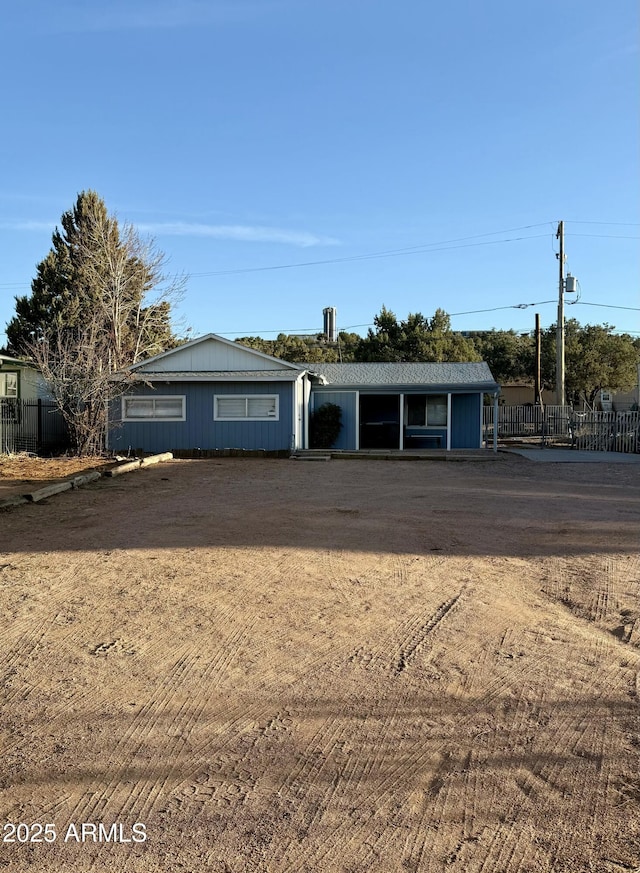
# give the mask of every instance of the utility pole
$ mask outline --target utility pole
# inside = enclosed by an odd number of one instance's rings
[[[559,221],[556,237],[559,241],[559,252],[556,256],[559,261],[559,295],[556,340],[556,403],[560,406],[565,406],[565,341],[564,318],[564,289],[565,285],[564,274],[565,257],[564,252],[564,221]]]
[[[541,338],[540,317],[537,312],[535,315],[535,357],[534,390],[534,406],[543,406],[542,400],[541,379]]]

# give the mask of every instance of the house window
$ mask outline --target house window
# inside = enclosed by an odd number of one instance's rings
[[[4,397],[17,398],[18,394],[18,374],[15,372],[0,372],[0,397]]]
[[[260,420],[279,420],[279,399],[277,395],[248,395],[244,396],[238,395],[215,395],[214,400],[214,420],[225,421]]]
[[[405,424],[411,427],[447,427],[447,395],[406,395]]]
[[[143,397],[139,396],[123,397],[122,402],[122,421],[185,421],[186,417],[185,412],[186,400],[185,396],[163,396]]]

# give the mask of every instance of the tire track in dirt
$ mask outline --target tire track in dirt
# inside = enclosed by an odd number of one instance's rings
[[[424,649],[430,636],[438,627],[443,620],[456,605],[464,592],[464,587],[460,593],[440,604],[433,613],[427,616],[425,620],[421,617],[404,626],[401,632],[402,638],[398,648],[398,653],[395,662],[395,672],[399,674],[408,668],[417,655]]]
[[[538,796],[552,797],[552,807],[562,809],[560,819],[569,822],[565,829],[555,828],[555,851],[558,856],[571,857],[572,845],[585,839],[585,833],[575,834],[570,824],[575,820],[593,819],[607,789],[609,766],[603,766],[609,715],[601,726],[593,722],[593,713],[612,691],[623,687],[620,667],[614,663],[602,669],[584,672],[585,680],[578,699],[571,701],[558,699],[546,708],[550,723],[554,726],[553,749],[537,749],[534,741],[530,754],[531,760],[526,762],[513,756],[502,773],[502,782],[513,781],[521,791],[509,812],[509,820],[502,821],[494,830],[481,863],[470,863],[467,873],[492,873],[496,870],[508,869],[512,873],[518,873],[526,859],[526,852],[520,841],[529,838],[527,810]],[[596,664],[612,651],[613,644],[596,632],[597,636],[592,645],[592,660]],[[489,747],[489,764],[499,750]],[[576,722],[575,708],[582,709],[582,714]],[[490,806],[499,789],[497,785]],[[536,802],[539,809],[542,803],[538,798]],[[507,736],[506,745],[512,744]]]
[[[145,814],[149,814],[157,805],[165,789],[171,790],[173,799],[177,798],[182,806],[188,796],[198,792],[197,778],[208,766],[213,757],[222,755],[237,740],[238,736],[250,732],[256,722],[273,717],[273,702],[291,682],[303,679],[307,681],[314,676],[325,671],[333,664],[338,665],[343,663],[344,655],[350,646],[348,642],[338,646],[332,643],[326,650],[298,664],[290,676],[281,674],[277,679],[260,687],[260,695],[256,702],[247,706],[246,701],[241,700],[223,712],[216,712],[214,737],[207,736],[201,742],[189,745],[188,756],[177,759],[160,786],[150,794],[148,788],[143,792],[147,798],[143,807]],[[249,627],[243,628],[241,641],[235,646],[223,643],[219,652],[225,653],[226,662],[231,663],[240,644],[245,645],[251,652],[251,632],[261,617],[255,614]],[[200,732],[205,734],[209,721],[202,717],[208,701],[205,693],[198,711],[185,715],[188,725],[182,727],[181,735],[190,736],[192,725],[199,724]],[[138,785],[132,789],[131,800],[126,802],[122,808],[136,809],[133,793],[141,793]],[[279,631],[274,627],[268,634],[262,633],[260,639],[262,645],[272,637],[278,637]],[[205,679],[216,669],[213,663],[206,671]],[[217,687],[218,683],[209,682],[207,686],[210,691]],[[171,779],[180,777],[179,781],[170,788]]]
[[[94,817],[99,818],[128,772],[136,756],[146,743],[146,738],[156,727],[163,717],[175,695],[187,681],[198,661],[198,655],[190,648],[186,648],[171,667],[167,677],[154,691],[149,699],[134,716],[129,726],[119,737],[112,750],[105,768],[110,763],[114,765],[111,776],[103,780],[89,791],[80,795],[69,817],[69,821],[90,821]]]
[[[266,706],[259,700],[254,706],[241,702],[227,710],[224,722],[217,721],[218,731],[215,740],[206,739],[191,749],[188,775],[178,786],[183,790],[189,787],[189,782],[211,758],[227,749],[237,734],[249,731],[256,720],[267,718],[273,713],[273,705]],[[348,653],[353,651],[351,641],[346,639],[337,643],[333,640],[327,641],[323,650],[307,658],[298,658],[294,666],[287,670],[281,669],[278,678],[260,687],[261,697],[271,697],[276,699],[298,683],[306,683],[318,676],[344,667]],[[255,549],[256,556],[260,555],[259,550]],[[275,629],[274,636],[279,632]]]
[[[249,625],[230,632],[220,644],[216,653],[203,670],[201,653],[194,647],[188,647],[171,669],[168,679],[136,715],[129,727],[121,736],[112,751],[110,761],[119,762],[111,778],[94,791],[86,805],[74,810],[74,816],[80,820],[90,820],[92,816],[108,807],[115,817],[139,815],[139,810],[151,809],[158,794],[175,773],[181,753],[209,701],[208,693],[222,682],[222,675],[235,658],[239,647],[248,639],[255,623],[255,619]],[[127,774],[134,766],[143,749],[161,733],[168,738],[163,741],[161,756],[145,766],[124,797],[116,801]],[[196,702],[186,690],[189,683],[196,683],[199,693]],[[163,776],[153,775],[159,761],[167,769]],[[181,695],[185,696],[176,711],[172,711],[175,702]]]
[[[326,583],[330,589],[336,593],[337,597],[344,605],[348,605],[355,601],[362,599],[360,594],[349,578],[345,576],[340,567],[341,561],[344,555],[344,550],[325,549],[324,553],[325,575]]]
[[[46,599],[40,600],[23,592],[27,585],[27,577],[18,583],[23,591],[20,600],[27,600],[34,603],[35,610],[43,614],[41,619],[36,619],[32,610],[27,616],[15,617],[0,626],[0,647],[4,652],[4,674],[1,681],[6,682],[18,662],[29,659],[30,655],[42,645],[51,628],[62,621],[63,613],[58,611],[52,615],[51,594],[62,592],[75,580],[75,571],[72,566],[56,574],[54,583],[47,582],[45,590],[42,581],[38,582],[46,593]],[[22,571],[19,561],[15,563],[5,563],[0,570],[0,577],[3,585],[13,590],[14,585],[10,574]],[[72,584],[73,594],[76,587]]]
[[[74,642],[76,649],[98,657],[103,656],[112,656],[114,652],[123,648],[121,639],[108,637],[109,641],[96,645],[87,643],[88,639],[107,639],[103,632],[102,626],[98,622],[90,632],[83,634],[83,639],[79,638],[75,624],[69,625],[68,632],[56,638],[48,648],[59,652],[66,644],[70,651]],[[85,718],[99,721],[103,713],[102,705],[97,701],[94,686],[87,687],[73,687],[58,704],[47,705],[46,722],[48,726],[61,720],[73,709],[86,702],[90,703],[90,708],[82,711]],[[45,664],[38,669],[38,678],[36,682],[29,682],[24,678],[22,687],[17,687],[11,698],[21,694],[24,699],[47,685],[51,680]],[[44,641],[60,620],[64,620],[66,613],[58,612],[51,620],[42,622],[42,631],[33,647],[27,647],[31,652],[41,645],[44,649]],[[127,651],[127,655],[143,653],[150,658],[165,656],[165,649],[161,639],[146,645],[142,645],[136,650]],[[25,739],[18,738],[1,749],[4,754],[23,746]],[[38,713],[30,719],[22,720],[25,727],[40,725],[42,717]],[[233,607],[230,606],[220,614],[229,619],[233,613]],[[120,748],[120,742],[125,741],[129,735],[125,732],[116,748]],[[18,661],[21,657],[20,651],[17,656]]]
[[[153,785],[146,784],[141,791],[138,783],[135,789],[137,805],[146,795],[147,800],[143,802],[142,808],[144,812],[153,808],[162,791],[171,782],[171,777],[177,775],[177,763],[176,763],[156,791]],[[201,712],[193,714],[184,711],[184,706],[174,718],[175,728],[177,733],[176,742],[170,742],[164,757],[171,753],[175,755],[176,749],[179,744],[178,738],[184,739],[190,732],[189,720],[197,721]],[[254,707],[248,712],[246,706],[239,708],[240,719],[235,719],[234,728],[246,729],[256,716],[264,715],[264,709],[260,707]],[[111,793],[126,768],[122,766],[120,774],[116,775],[103,795]],[[318,671],[326,666],[326,652],[316,660]],[[314,662],[305,664],[305,674],[307,678],[313,672]],[[124,745],[130,744],[132,738],[125,734],[118,746],[118,750]],[[130,811],[132,801],[126,798],[121,809]],[[189,760],[190,769],[193,775],[194,768],[192,764],[194,756],[190,755]],[[204,708],[206,701],[200,706],[200,711]],[[140,744],[133,751],[134,757]],[[276,575],[278,570],[269,575]],[[202,755],[195,756],[201,760]],[[128,760],[132,757],[129,751]],[[155,708],[162,709],[165,707],[161,706]],[[334,647],[331,651],[336,654]],[[87,815],[83,811],[82,816]],[[153,723],[150,716],[149,721]],[[299,669],[295,672],[299,674]],[[149,729],[148,725],[145,732]]]
[[[379,796],[369,794],[373,808],[390,803],[394,796],[392,788],[396,781],[393,774],[384,773],[381,769],[381,763],[387,752],[387,741],[396,730],[398,711],[409,704],[416,690],[410,685],[403,681],[402,672],[397,670],[398,658],[389,652],[410,652],[417,657],[426,638],[440,623],[458,601],[466,590],[464,585],[459,593],[434,610],[410,617],[384,639],[379,647],[375,647],[370,660],[352,656],[350,661],[366,668],[384,665],[391,677],[396,677],[389,693],[385,694],[385,701],[389,714],[384,718],[382,728],[376,732],[377,743],[368,754],[364,764],[355,759],[349,771],[342,774],[342,784],[331,787],[331,796],[338,794],[341,798],[345,797],[349,788],[359,797],[368,795],[366,784],[369,777],[375,774],[381,784],[390,786],[390,790],[383,790]],[[277,857],[283,871],[299,869],[307,863],[306,858],[307,849],[290,842]],[[356,843],[365,833],[369,834],[365,853],[371,851],[370,816],[364,814],[361,826],[355,825],[347,843]],[[312,779],[305,779],[306,791],[296,797],[296,804],[303,804],[314,786]],[[410,763],[400,767],[403,775],[407,775],[414,766],[410,750],[403,755],[403,761],[409,759]],[[381,851],[390,837],[389,833],[381,833],[376,842],[376,851]],[[346,719],[342,730],[354,743],[356,738]],[[331,851],[325,846],[318,850],[317,860],[327,861],[326,853]],[[340,851],[344,852],[347,847],[340,831]],[[308,755],[309,743],[302,755],[303,760]],[[285,784],[278,793],[285,793]],[[382,655],[383,651],[386,655],[383,662]],[[304,860],[298,853],[304,854]]]
[[[415,833],[413,845],[407,847],[408,866],[428,870],[440,868],[442,857],[447,865],[462,864],[465,871],[471,870],[474,857],[477,853],[479,841],[487,826],[476,822],[479,800],[485,809],[498,809],[505,790],[505,781],[515,768],[509,768],[502,779],[486,778],[487,770],[491,771],[492,762],[500,759],[505,746],[511,749],[514,756],[524,755],[532,740],[531,735],[540,717],[543,695],[534,695],[529,685],[523,682],[519,688],[516,674],[503,687],[507,695],[493,727],[474,735],[464,732],[459,743],[446,749],[430,785],[433,798]],[[510,628],[503,633],[494,655],[498,664],[506,657],[511,659],[510,650],[518,647],[519,640]],[[439,822],[447,820],[451,827],[448,846],[441,843],[437,837],[427,844],[428,835],[437,833]],[[539,659],[527,672],[530,676],[538,668],[544,669],[544,661]],[[520,690],[516,703],[509,701],[509,692]],[[513,864],[515,856],[519,850],[516,844],[508,864]],[[430,850],[430,859],[424,861],[427,846]]]
[[[447,792],[451,790],[450,782],[453,775],[462,773],[464,768],[470,764],[471,759],[466,758],[461,762],[453,755],[450,766],[446,767],[449,740],[441,740],[433,747],[425,749],[423,744],[418,743],[404,753],[401,764],[381,779],[375,789],[361,792],[359,799],[361,809],[379,809],[391,804],[396,796],[396,786],[405,782],[412,773],[420,772],[429,764],[436,772],[437,783],[431,782],[431,789],[437,789],[436,797],[443,789]],[[536,678],[545,659],[542,655],[538,658],[531,658],[509,682],[506,676],[497,676],[483,695],[462,706],[456,721],[456,731],[460,733],[469,727],[477,713],[487,709],[508,690],[512,692],[520,688],[527,677]],[[308,869],[315,864],[325,864],[336,861],[338,853],[342,858],[345,842],[365,841],[369,830],[371,814],[363,814],[362,824],[343,823],[334,828],[329,834],[323,835],[323,845],[304,853],[304,866]],[[514,836],[510,831],[516,827],[505,823],[500,827],[500,836],[495,838],[492,845],[499,844],[502,860],[505,856],[518,857],[521,832]],[[434,828],[429,826],[432,814],[432,803],[425,804],[425,810],[420,822],[413,824],[415,834],[424,835],[424,840],[433,838]],[[410,855],[406,866],[411,870],[411,862],[424,857],[424,846],[422,842],[409,849]],[[303,859],[294,857],[276,869],[282,873],[299,869]],[[500,869],[512,869],[503,866],[501,861],[497,863],[484,863],[478,872],[487,873]],[[441,797],[441,815],[447,816],[447,796]],[[429,847],[432,852],[436,844],[432,841]],[[517,861],[519,867],[523,858]]]
[[[176,778],[180,764],[180,752],[187,744],[194,729],[199,723],[210,699],[208,693],[219,687],[225,672],[234,661],[241,646],[249,640],[257,622],[257,616],[249,625],[240,629],[227,639],[205,669],[199,682],[201,693],[200,702],[190,706],[188,700],[172,720],[170,742],[163,747],[163,759],[172,762],[163,779],[147,779],[141,788],[140,783],[135,786],[135,798],[132,791],[120,811],[120,815],[132,815],[135,809],[137,817],[142,819],[152,811],[158,798],[171,782]]]
[[[589,605],[590,617],[597,622],[601,622],[607,619],[611,613],[619,609],[619,603],[617,595],[618,589],[617,566],[617,562],[611,558],[607,558],[602,572],[599,576],[597,587]]]
[[[55,623],[55,617],[48,617],[43,619],[34,626],[33,622],[28,625],[23,633],[21,633],[13,646],[4,657],[3,674],[1,681],[4,693],[4,703],[9,703],[18,695],[28,696],[29,690],[19,686],[12,688],[8,686],[9,681],[17,674],[18,665],[28,661],[33,652],[41,647],[49,632],[51,625]]]
[[[287,780],[277,791],[296,811],[292,830],[297,828],[296,836],[282,841],[276,854],[268,860],[279,869],[306,869],[306,856],[309,848],[303,843],[314,827],[320,824],[326,814],[335,814],[331,804],[339,805],[350,796],[358,797],[362,785],[379,774],[385,754],[386,744],[396,727],[398,711],[409,695],[405,694],[388,703],[389,711],[381,717],[369,712],[358,724],[354,732],[349,706],[345,707],[330,720],[330,736],[326,737],[329,721],[324,722],[314,739],[300,756],[301,761],[293,784]],[[353,864],[358,864],[363,844],[359,844],[355,855],[349,855],[349,847],[360,839],[361,831],[357,826],[361,811],[355,810],[356,820],[347,840],[341,844],[341,853]],[[350,751],[345,761],[336,760],[336,752],[344,751],[345,747]],[[369,741],[372,722],[381,725],[374,730],[375,742]],[[369,845],[374,835],[368,827],[366,841]],[[321,783],[323,772],[327,777],[327,786],[323,789]],[[359,752],[363,746],[367,749],[363,757]],[[297,789],[295,793],[288,791],[294,784]],[[370,846],[364,849],[364,855],[370,851]],[[307,765],[312,759],[313,767]]]
[[[284,870],[296,864],[298,870],[306,867],[303,858],[307,850],[302,842],[316,826],[320,824],[325,814],[334,812],[332,805],[344,805],[345,797],[358,796],[362,785],[381,772],[387,744],[397,723],[398,711],[410,695],[407,691],[386,704],[384,714],[369,712],[354,726],[352,711],[348,705],[343,706],[338,713],[325,720],[299,757],[297,767],[280,786],[277,793],[295,812],[291,821],[291,829],[296,831],[296,838],[281,841],[277,853],[269,859],[272,864],[285,865]],[[346,856],[349,845],[358,838],[355,831],[354,837],[341,847]],[[350,859],[352,863],[358,863],[360,847],[358,853]],[[362,748],[366,749],[364,756],[359,753]],[[327,787],[322,787],[323,776]],[[371,743],[370,736],[376,737]]]
[[[109,760],[114,763],[113,776],[107,781],[103,781],[101,790],[96,791],[85,797],[79,796],[71,815],[81,819],[95,810],[96,803],[106,806],[108,794],[116,792],[118,782],[145,744],[147,735],[154,732],[160,723],[168,717],[183,723],[189,706],[188,696],[172,716],[171,711],[172,701],[183,692],[184,687],[201,672],[202,655],[194,646],[185,646],[169,669],[166,678],[161,682],[137,711],[125,730],[119,734],[116,742],[109,754]],[[149,658],[167,656],[161,640],[141,646],[139,651]],[[94,696],[91,688],[66,701],[51,718],[59,718],[64,714],[71,703],[76,704],[84,699],[89,699]],[[231,620],[235,611],[232,603],[218,613],[220,623]],[[222,668],[219,662],[220,655],[226,651],[224,645],[219,650],[217,658],[210,663],[208,672]],[[98,707],[93,711],[86,712],[84,717],[100,716],[102,710]],[[179,730],[173,740],[179,740]],[[243,633],[237,630],[236,635]]]
[[[209,767],[211,760],[221,759],[237,741],[239,737],[250,733],[256,723],[278,717],[280,710],[274,711],[274,707],[285,691],[290,698],[290,692],[296,683],[306,683],[318,676],[343,666],[347,652],[351,650],[350,640],[338,645],[333,644],[324,651],[302,663],[294,671],[260,686],[260,695],[256,702],[248,705],[245,700],[241,700],[218,714],[215,737],[208,736],[200,742],[190,747],[189,756],[182,769],[182,779],[173,790],[172,799],[179,798],[182,806],[190,792],[197,793],[197,776]],[[295,779],[295,769],[290,778]],[[206,733],[206,723],[202,732]]]
[[[450,611],[457,606],[463,594],[467,595],[470,585],[465,581],[460,588],[450,583],[448,587],[453,588],[455,592],[451,597],[435,606],[430,606],[411,615],[392,630],[381,634],[376,640],[359,646],[349,657],[349,662],[364,669],[371,668],[383,669],[396,675],[403,672],[427,646],[430,638]],[[437,590],[437,581],[435,578],[429,590],[425,590],[423,596],[431,598],[442,596],[442,591]]]

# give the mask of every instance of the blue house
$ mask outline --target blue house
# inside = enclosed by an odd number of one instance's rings
[[[135,365],[122,375],[128,384],[126,393],[110,407],[109,420],[109,449],[122,452],[130,448],[147,452],[238,449],[276,451],[293,451],[309,447],[309,415],[327,401],[341,406],[343,426],[335,448],[358,451],[363,449],[474,448],[482,447],[482,402],[486,392],[496,399],[499,389],[486,364],[328,364],[288,363],[213,334],[209,334]]]
[[[431,448],[454,449],[481,448],[483,423],[482,412],[484,393],[497,398],[499,389],[486,363],[349,363],[311,365],[310,376],[312,384],[310,410],[315,411],[326,401],[338,405],[342,410],[342,429],[335,447],[348,450],[380,449],[403,450]]]
[[[130,388],[117,403],[112,405],[109,416],[109,450],[122,451],[130,447],[150,452],[172,450],[244,448],[272,451],[294,449],[302,444],[304,415],[303,404],[305,371],[294,364],[274,358],[213,334],[206,335],[135,365],[124,374]]]

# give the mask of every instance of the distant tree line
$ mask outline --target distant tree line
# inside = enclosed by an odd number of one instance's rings
[[[384,305],[364,337],[354,333],[340,332],[337,343],[328,343],[321,333],[308,338],[281,334],[274,340],[265,340],[259,337],[242,337],[237,342],[278,358],[294,362],[463,362],[486,361],[499,384],[521,382],[533,384],[535,369],[535,339],[533,334],[502,330],[458,332],[452,330],[449,315],[439,307],[430,319],[419,313],[411,313],[402,321]],[[580,405],[584,400],[592,406],[600,389],[628,391],[637,384],[637,370],[640,359],[640,338],[633,338],[627,333],[618,334],[612,325],[581,325],[574,318],[565,321],[565,367],[566,396],[569,402]],[[555,390],[556,348],[556,326],[552,325],[541,332],[541,388]]]

